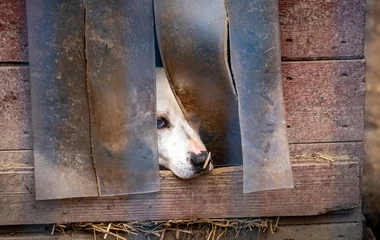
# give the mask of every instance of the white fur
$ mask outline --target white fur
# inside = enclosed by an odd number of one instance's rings
[[[157,68],[156,75],[157,83],[157,117],[165,117],[169,122],[169,128],[157,129],[158,133],[158,142],[159,164],[169,169],[177,176],[185,179],[194,177],[200,175],[190,161],[190,152],[197,154],[202,151],[206,151],[206,149],[200,138],[195,131],[191,128],[182,111],[173,93],[163,68]],[[213,169],[213,165],[211,163],[205,172],[209,172]]]

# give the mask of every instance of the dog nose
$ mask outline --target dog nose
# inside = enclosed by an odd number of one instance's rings
[[[202,167],[202,169],[207,159],[208,155],[207,151],[202,151],[198,154],[192,153],[191,154],[190,160],[194,167],[195,166],[197,168]]]

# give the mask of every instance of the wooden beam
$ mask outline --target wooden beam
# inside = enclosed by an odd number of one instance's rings
[[[282,226],[281,229],[274,233],[267,231],[264,233],[256,229],[237,232],[233,231],[233,230],[224,235],[222,230],[217,230],[216,236],[222,234],[219,239],[224,240],[230,239],[257,240],[261,239],[268,240],[282,240],[297,239],[323,240],[336,239],[357,240],[362,239],[363,233],[362,223],[358,222],[353,223],[331,224],[300,225],[292,226]],[[51,240],[57,240],[72,239],[83,240],[102,239],[104,235],[103,233],[96,233],[96,238],[92,232],[67,232],[67,236],[57,233],[55,233],[52,237],[50,232],[47,231],[43,233],[33,233],[0,234],[0,240],[21,240],[28,239]],[[185,239],[207,239],[209,234],[204,230],[195,230],[191,235],[184,233],[180,233],[178,239],[176,236],[176,231],[167,231],[164,239],[168,240]],[[119,233],[122,237],[134,240],[147,239],[147,235],[141,234],[136,236]],[[156,240],[160,239],[158,236],[150,235],[148,239]],[[106,239],[116,239],[114,236],[110,236]]]
[[[348,0],[344,1],[336,0],[329,1],[319,0],[280,0],[279,2],[282,54],[284,59],[329,59],[352,58],[362,58],[364,54],[365,1],[361,0]],[[3,34],[0,40],[0,61],[28,61],[25,0],[9,0],[0,2],[0,28]]]
[[[295,159],[293,163],[293,173],[296,188],[244,194],[242,190],[242,174],[241,167],[229,167],[216,169],[210,174],[191,180],[181,180],[177,178],[169,171],[161,171],[161,191],[157,193],[112,197],[73,199],[50,201],[36,201],[34,193],[34,174],[29,165],[19,169],[1,169],[0,180],[0,225],[75,222],[91,222],[168,219],[211,218],[224,218],[274,216],[301,216],[321,214],[330,211],[357,207],[360,203],[360,192],[359,185],[360,163],[362,155],[362,143],[311,144],[300,144],[292,147],[292,156],[304,152],[307,156]],[[3,158],[18,159],[25,159],[25,162],[32,162],[31,155],[24,151],[16,151],[11,153],[3,151],[0,154],[0,162],[7,162]],[[332,164],[323,159],[319,159],[307,154],[319,149],[326,151],[314,152],[335,160]],[[15,157],[18,153],[23,156]]]
[[[363,128],[365,63],[363,59],[353,61],[333,61],[311,62],[291,62],[283,63],[283,74],[284,95],[289,141],[291,143],[316,142],[361,141],[363,137]],[[3,135],[0,139],[0,149],[31,149],[30,93],[28,67],[0,67],[0,85],[2,89],[0,93],[0,107],[2,111],[0,115],[0,131]]]
[[[287,226],[278,232],[274,234],[268,234],[267,240],[275,240],[298,239],[319,240],[338,239],[357,240],[362,239],[363,235],[363,227],[361,221],[356,223],[332,224],[308,225],[303,225]]]

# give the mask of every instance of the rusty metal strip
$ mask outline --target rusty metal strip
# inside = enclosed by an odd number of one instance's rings
[[[159,170],[157,154],[155,77],[154,46],[153,5],[152,0],[88,0],[86,8],[86,21],[87,59],[88,86],[90,97],[91,123],[91,132],[93,147],[93,154],[99,187],[100,196],[151,192],[159,190]]]
[[[84,14],[83,1],[73,0],[60,1],[42,0],[27,0],[29,47],[30,77],[31,78],[32,110],[36,196],[37,200],[49,199],[97,196],[97,186],[91,156],[88,101],[86,90],[84,50]]]
[[[239,114],[242,136],[244,175],[244,192],[249,192],[282,188],[294,188],[285,122],[281,76],[281,59],[278,12],[278,0],[259,0],[255,1],[247,0],[236,1],[232,0],[226,0],[229,19],[231,66],[237,88],[239,103]]]
[[[201,124],[199,130],[201,138],[212,155],[215,165],[240,165],[242,160],[237,100],[229,69],[228,62],[227,42],[228,36],[226,11],[224,1],[220,0],[205,1],[201,0],[188,1],[184,0],[175,1],[167,0],[155,1],[155,15],[157,35],[161,55],[166,72],[177,97],[181,103],[188,120],[195,126],[199,120]]]

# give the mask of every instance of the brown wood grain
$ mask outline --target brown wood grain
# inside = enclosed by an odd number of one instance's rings
[[[281,38],[282,56],[284,60],[315,59],[363,58],[364,54],[365,9],[365,0],[347,0],[343,1],[339,0],[323,1],[325,0],[279,0]]]
[[[353,61],[327,61],[305,62],[288,62],[283,64],[283,82],[287,129],[290,143],[316,142],[335,141],[359,141],[363,140],[364,123],[363,125],[364,113],[365,71],[365,64],[364,60],[357,60]]]
[[[332,164],[312,158],[308,155],[301,161],[293,161],[293,174],[296,188],[276,190],[249,194],[243,194],[242,187],[242,174],[241,167],[229,167],[216,169],[210,174],[191,180],[181,180],[177,178],[169,171],[161,171],[161,191],[157,193],[114,197],[71,199],[52,201],[36,201],[34,193],[34,180],[33,171],[24,169],[3,171],[0,179],[0,225],[90,221],[96,222],[152,219],[224,218],[270,216],[301,216],[321,214],[330,211],[357,207],[360,203],[359,175],[360,171],[360,159],[362,155],[362,142],[356,143],[345,143],[315,144],[314,150],[322,149],[317,153],[326,156],[344,156]],[[308,144],[303,144],[306,150],[302,152],[302,146],[297,144],[296,151],[291,147],[293,155],[299,152],[309,153],[313,151]],[[0,152],[1,161],[10,156],[7,152]],[[19,152],[27,162],[32,162],[24,151]]]
[[[0,149],[28,149],[32,148],[31,112],[30,93],[29,71],[28,67],[0,67],[0,131],[1,135],[0,140]]]
[[[309,226],[304,225],[288,226],[285,227],[281,230],[274,234],[268,234],[267,240],[288,240],[292,239],[297,240],[305,239],[312,240],[327,240],[336,239],[357,240],[361,240],[363,236],[363,225],[360,221],[355,223],[333,224],[307,225]]]
[[[1,151],[0,156],[0,172],[11,171],[29,171],[33,170],[34,165],[33,158],[33,151],[29,150],[16,150],[14,151]]]
[[[26,8],[25,0],[1,0],[0,3],[0,61],[5,61],[9,62],[14,61],[28,61],[28,42],[27,31]]]
[[[279,0],[282,55],[284,59],[320,59],[326,58],[331,59],[348,58],[362,58],[364,54],[365,0],[348,0],[344,1],[338,0],[327,1],[321,0]],[[27,46],[26,13],[25,0],[9,0],[5,1],[0,1],[0,32],[2,32],[0,39],[0,61],[28,61]]]
[[[217,239],[225,240],[230,239],[253,240],[301,240],[305,239],[316,240],[330,240],[335,239],[358,240],[362,239],[363,231],[362,223],[358,222],[352,222],[354,223],[328,224],[296,225],[297,226],[283,226],[277,231],[273,233],[269,231],[263,232],[254,227],[251,232],[249,229],[238,232],[238,233],[231,229],[227,234],[223,234],[224,229],[217,229],[216,237],[221,236]],[[0,240],[24,240],[28,239],[49,240],[58,240],[73,239],[82,240],[103,239],[105,233],[97,233],[95,238],[93,232],[71,232],[73,231],[66,232],[66,236],[57,232],[52,236],[48,228],[45,232],[37,233],[26,233],[0,234]],[[153,235],[146,236],[145,234],[133,235],[124,234],[119,232],[118,235],[128,239],[137,240],[141,240],[150,239],[155,240],[164,239],[169,240],[186,239],[206,239],[209,235],[209,229],[205,230],[193,230],[191,235],[184,233],[179,233],[179,239],[176,235],[176,231],[167,231],[164,238]],[[108,234],[107,240],[116,240],[117,238]]]
[[[283,63],[283,78],[284,96],[288,129],[289,143],[348,141],[361,141],[363,137],[363,128],[365,64],[363,60],[347,61],[293,62]],[[0,149],[32,149],[31,135],[30,104],[30,92],[28,71],[27,67],[0,67],[0,74],[0,118],[0,131],[3,135],[0,139]]]

